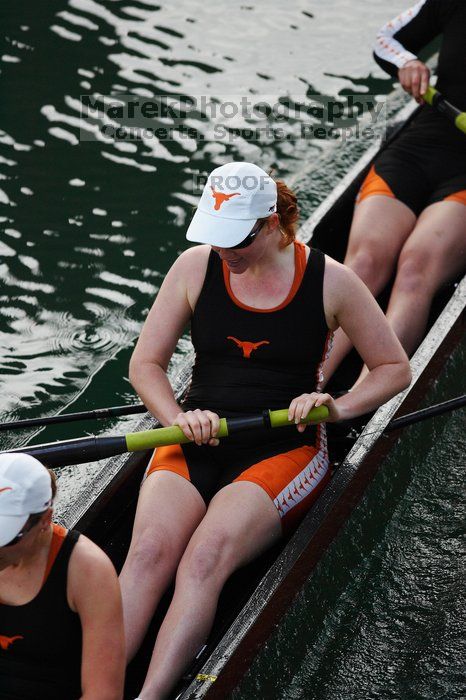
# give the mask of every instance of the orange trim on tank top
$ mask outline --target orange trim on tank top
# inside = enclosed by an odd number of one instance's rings
[[[42,587],[44,585],[49,575],[58,554],[62,546],[67,534],[67,529],[53,522],[53,531],[51,543],[49,551],[47,563],[42,583]]]
[[[444,201],[453,201],[466,205],[466,190],[462,190],[449,195],[442,200]]]
[[[356,199],[356,203],[359,203],[366,198],[371,196],[378,195],[386,196],[392,198],[396,198],[395,195],[388,185],[375,171],[375,166],[373,165],[362,184]]]
[[[243,303],[233,293],[230,282],[230,274],[226,262],[222,262],[225,287],[232,301],[238,306],[243,309],[259,313],[271,313],[282,309],[292,301],[298,290],[302,281],[307,264],[306,255],[306,248],[304,244],[298,241],[294,241],[295,251],[294,259],[295,271],[293,282],[291,287],[285,299],[278,305],[274,307],[265,309],[253,307]]]

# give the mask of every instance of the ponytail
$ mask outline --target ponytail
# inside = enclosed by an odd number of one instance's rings
[[[297,198],[293,191],[281,180],[276,180],[277,190],[277,212],[279,219],[279,224],[283,236],[279,247],[286,247],[296,239],[296,227],[299,217],[299,208],[297,202]]]

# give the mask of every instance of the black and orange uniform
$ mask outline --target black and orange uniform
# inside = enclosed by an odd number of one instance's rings
[[[323,283],[326,257],[319,251],[312,248],[306,261],[306,247],[295,241],[295,270],[294,281],[287,297],[279,306],[269,309],[259,309],[247,306],[236,298],[231,288],[228,268],[214,251],[210,253],[204,283],[191,320],[191,333],[196,356],[190,388],[183,409],[209,409],[227,418],[256,413],[268,409],[287,408],[295,396],[314,391],[319,387],[321,366],[332,336],[326,324],[323,303]],[[192,482],[207,503],[224,486],[234,481],[246,480],[256,483],[269,494],[287,525],[295,522],[311,505],[329,477],[325,427],[310,426],[301,434],[292,426],[272,431],[265,429],[229,437],[217,447],[187,445],[157,448],[149,464],[147,475],[157,470],[166,469],[177,472]]]
[[[424,105],[408,127],[377,158],[359,193],[359,201],[370,195],[381,194],[398,199],[404,203],[417,215],[428,205],[444,200],[449,200],[466,204],[466,136],[429,105]],[[422,0],[383,26],[377,37],[374,53],[375,60],[392,76],[397,77],[399,69],[409,60],[415,59],[417,52],[441,34],[437,73],[438,79],[436,86],[443,96],[462,111],[466,111],[466,2],[462,0]]]
[[[82,650],[82,635],[79,615],[70,609],[67,600],[67,576],[69,559],[79,535],[77,531],[68,531],[55,524],[43,583],[39,592],[33,600],[23,605],[12,606],[0,603],[0,700],[77,700],[82,696],[80,675]]]

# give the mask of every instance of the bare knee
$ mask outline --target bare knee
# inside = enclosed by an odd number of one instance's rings
[[[382,279],[382,286],[384,286],[390,274],[392,265],[383,254],[379,244],[377,247],[370,242],[367,242],[349,250],[345,260],[345,264],[352,269],[369,288],[374,293],[380,292],[380,282]]]
[[[133,537],[128,556],[128,561],[133,569],[135,569],[142,574],[148,573],[163,565],[167,565],[174,557],[176,553],[176,549],[167,534],[160,530],[155,532],[151,529],[146,529]]]
[[[178,572],[178,577],[198,585],[210,580],[223,580],[228,559],[227,555],[229,539],[227,534],[219,532],[210,535],[204,539],[199,541],[186,552],[181,562]]]
[[[403,252],[400,256],[395,284],[396,291],[405,294],[425,296],[435,292],[435,288],[432,285],[432,281],[435,277],[432,268],[432,262],[429,255],[421,251],[408,250]]]

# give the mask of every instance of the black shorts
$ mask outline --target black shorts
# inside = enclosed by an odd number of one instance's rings
[[[464,150],[455,151],[449,145],[424,141],[417,134],[409,130],[390,145],[377,157],[358,194],[357,203],[370,196],[380,194],[395,198],[408,206],[417,217],[428,205],[442,201],[456,201],[466,205],[466,156]]]

